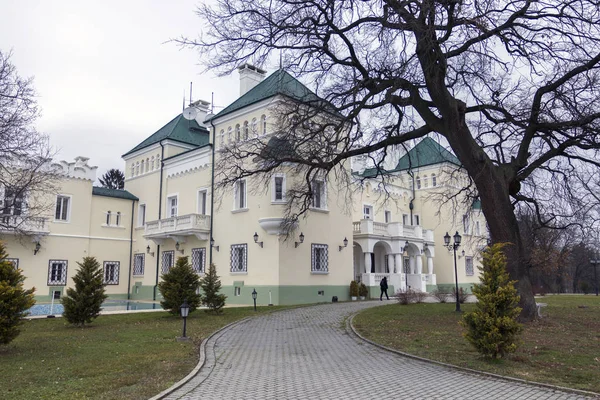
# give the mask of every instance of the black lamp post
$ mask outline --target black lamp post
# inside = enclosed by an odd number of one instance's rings
[[[401,267],[404,272],[405,276],[405,289],[407,292],[408,288],[408,272],[404,267],[404,258],[403,260],[403,264]],[[408,250],[409,242],[407,241],[405,241],[405,245],[403,249],[403,255],[405,252],[408,257]],[[410,262],[409,260],[409,264],[410,266]]]
[[[256,306],[257,293],[255,289],[253,289],[252,296],[254,303],[254,309],[255,313],[257,311]]]
[[[599,294],[598,279],[597,272],[598,264],[600,264],[600,258],[599,260],[598,255],[596,252],[595,257],[595,259],[590,259],[590,263],[594,268],[595,284],[595,288],[596,296],[600,295]]]
[[[451,246],[450,241],[451,238],[448,231],[444,237],[444,242],[446,247],[450,250],[454,250],[454,262],[456,293],[455,291],[456,303],[456,312],[461,312],[460,306],[459,295],[458,280],[457,273],[457,269],[456,252],[461,243],[462,237],[457,231],[453,237],[454,242]]]
[[[188,340],[187,336],[186,335],[186,321],[189,314],[189,310],[190,308],[187,302],[187,298],[186,300],[185,298],[183,303],[180,307],[180,313],[183,319],[183,333],[181,339],[182,340]]]

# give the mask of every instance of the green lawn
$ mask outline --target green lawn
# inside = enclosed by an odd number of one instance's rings
[[[380,344],[422,357],[470,368],[529,380],[596,392],[600,392],[600,297],[563,295],[559,296],[547,296],[536,301],[549,304],[543,311],[544,319],[527,324],[521,337],[522,343],[518,351],[506,359],[489,361],[481,358],[478,354],[462,336],[463,329],[458,323],[460,316],[454,312],[455,304],[416,304],[405,306],[396,304],[365,310],[354,318],[354,325],[362,335]],[[462,305],[463,311],[471,311],[475,305]]]
[[[239,308],[226,308],[222,316],[211,316],[200,310],[195,312],[188,318],[187,331],[193,341],[181,343],[174,340],[182,331],[182,318],[171,316],[165,312],[137,313],[101,316],[88,327],[82,329],[71,326],[62,318],[25,321],[21,334],[9,345],[0,347],[0,399],[139,399],[148,398],[162,391],[188,374],[198,362],[198,348],[203,339],[226,324],[255,314],[252,308]],[[264,307],[257,310],[259,314],[286,307]]]

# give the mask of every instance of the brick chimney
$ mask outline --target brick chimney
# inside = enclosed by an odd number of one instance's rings
[[[246,63],[238,67],[238,71],[240,78],[240,97],[242,96],[253,88],[265,78],[266,71]]]

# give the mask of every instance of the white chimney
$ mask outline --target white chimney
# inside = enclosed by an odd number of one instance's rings
[[[351,158],[351,170],[360,174],[362,174],[366,168],[367,160],[368,156],[363,154],[364,155],[361,155],[355,156]]]
[[[240,97],[242,96],[253,88],[265,78],[266,71],[246,63],[238,67],[238,71],[240,78]]]
[[[190,104],[190,107],[194,107],[197,111],[197,113],[195,119],[197,123],[201,126],[205,126],[204,123],[205,119],[206,119],[210,104],[210,102],[202,100],[198,100]]]
[[[388,171],[395,169],[399,161],[406,153],[406,151],[403,146],[399,145],[393,145],[387,147],[386,152],[386,156],[383,165],[384,169]]]

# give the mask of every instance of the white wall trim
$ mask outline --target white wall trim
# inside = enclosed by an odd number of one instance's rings
[[[75,238],[91,239],[98,240],[120,241],[130,242],[130,239],[115,238],[109,237],[90,236],[84,235],[79,235],[61,234],[51,233],[46,236],[62,237]],[[132,241],[133,243],[137,240],[133,239]]]

